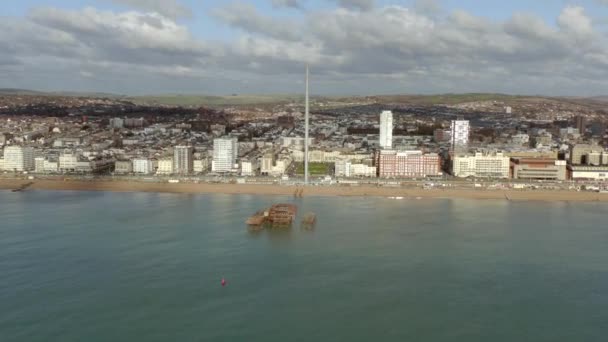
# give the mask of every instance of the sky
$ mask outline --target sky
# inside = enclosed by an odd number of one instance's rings
[[[303,92],[305,64],[311,65],[311,93],[321,95],[423,94],[483,92],[497,92],[510,94],[592,96],[608,94],[608,0],[248,0],[0,0],[0,87],[52,91],[104,92],[133,95],[154,94],[291,94]]]

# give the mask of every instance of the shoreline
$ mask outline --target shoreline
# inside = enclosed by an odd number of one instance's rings
[[[455,198],[485,200],[536,201],[554,202],[558,201],[579,202],[608,202],[608,194],[592,192],[584,192],[549,190],[471,190],[449,189],[434,189],[428,190],[417,188],[358,186],[310,186],[304,188],[303,196],[362,197],[391,197],[443,199],[448,198]],[[0,189],[11,190],[29,182],[35,183],[26,190],[71,191],[140,192],[174,193],[189,194],[227,194],[231,195],[242,194],[250,195],[293,196],[296,189],[301,189],[301,186],[257,185],[243,184],[181,183],[174,184],[127,181],[113,181],[43,180],[35,180],[31,181],[14,179],[0,179]]]

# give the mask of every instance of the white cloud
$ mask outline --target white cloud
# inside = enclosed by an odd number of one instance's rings
[[[272,0],[272,4],[274,7],[281,8],[294,8],[299,9],[297,8],[302,8],[302,1],[300,0]]]
[[[105,0],[118,4],[127,6],[136,9],[140,9],[146,11],[151,11],[172,19],[183,18],[183,17],[190,18],[193,14],[191,9],[179,3],[178,0]]]
[[[264,14],[250,4],[234,3],[215,10],[214,15],[227,25],[239,29],[236,38],[221,42],[204,41],[194,37],[187,27],[166,15],[155,12],[128,11],[124,12],[103,11],[93,8],[67,10],[45,7],[33,8],[25,18],[6,18],[0,24],[0,69],[6,77],[0,78],[0,86],[38,87],[41,83],[65,88],[87,82],[94,90],[113,91],[158,92],[162,87],[165,91],[230,92],[297,91],[304,63],[312,63],[318,92],[346,93],[495,91],[541,93],[557,92],[574,94],[599,92],[608,94],[608,38],[594,30],[593,22],[581,7],[565,6],[554,27],[532,14],[516,13],[504,21],[497,21],[459,11],[435,16],[436,10],[428,11],[400,6],[386,6],[366,9],[341,7],[302,13],[298,18],[277,18]],[[118,90],[94,87],[119,86]]]

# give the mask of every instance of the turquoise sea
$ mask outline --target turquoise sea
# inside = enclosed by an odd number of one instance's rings
[[[608,341],[608,205],[599,203],[549,203],[467,200],[394,200],[379,198],[301,198],[235,195],[186,195],[141,193],[0,191],[0,342],[68,341],[126,341],[484,341]],[[293,229],[249,233],[243,222],[252,213],[274,202],[296,202],[302,214],[313,210],[320,218],[315,231]],[[228,280],[225,288],[220,285],[221,278]]]

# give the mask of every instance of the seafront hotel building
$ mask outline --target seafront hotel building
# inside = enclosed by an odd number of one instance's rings
[[[377,152],[376,161],[378,172],[378,176],[382,178],[402,177],[407,178],[418,178],[432,176],[438,176],[442,175],[441,168],[441,160],[438,154],[433,153],[425,154],[421,151],[404,151],[382,150]]]

